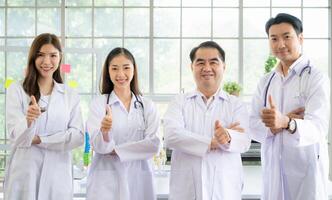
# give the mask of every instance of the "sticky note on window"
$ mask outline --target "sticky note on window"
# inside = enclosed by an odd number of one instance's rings
[[[10,87],[9,86],[15,81],[13,79],[9,78],[7,78],[5,82],[5,87],[6,89]]]
[[[71,65],[69,64],[62,64],[61,67],[61,71],[65,73],[70,73],[71,69]]]
[[[72,88],[77,88],[78,86],[78,82],[73,80],[69,80],[68,82],[68,86]]]

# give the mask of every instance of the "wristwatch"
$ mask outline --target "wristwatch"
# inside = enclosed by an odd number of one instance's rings
[[[287,130],[291,133],[289,134],[294,134],[296,130],[297,126],[296,121],[293,119],[291,117],[288,123],[288,127],[285,129]]]

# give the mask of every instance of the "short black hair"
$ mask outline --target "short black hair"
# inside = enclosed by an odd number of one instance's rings
[[[285,13],[280,13],[274,18],[270,18],[267,22],[265,26],[265,29],[268,36],[269,34],[269,30],[271,26],[276,24],[285,23],[291,24],[297,34],[298,35],[303,32],[303,28],[302,21],[296,17],[292,15]]]
[[[195,47],[191,50],[190,55],[191,62],[195,62],[194,61],[196,57],[196,53],[198,49],[203,48],[212,48],[217,49],[220,55],[219,55],[221,60],[224,62],[225,62],[225,53],[224,51],[216,42],[212,41],[208,41],[201,43],[199,46]]]

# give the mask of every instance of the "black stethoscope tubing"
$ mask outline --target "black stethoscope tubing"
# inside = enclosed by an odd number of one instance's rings
[[[267,98],[268,92],[271,82],[274,77],[276,73],[277,72],[273,72],[273,73],[270,78],[267,85],[265,90],[264,101],[264,107],[268,106],[267,105]],[[310,62],[307,66],[302,69],[299,75],[300,78],[302,78],[303,73],[307,70],[305,69],[309,69],[308,72],[309,76],[311,73],[312,66],[311,68],[310,64]],[[301,85],[301,80],[300,83]]]
[[[143,101],[140,101],[135,93],[133,93],[135,97],[136,101],[135,99],[134,106],[134,107],[136,110],[139,106],[140,107],[143,109],[144,112],[144,106],[142,102]],[[107,106],[109,103],[110,93],[109,95],[108,93],[107,102]]]

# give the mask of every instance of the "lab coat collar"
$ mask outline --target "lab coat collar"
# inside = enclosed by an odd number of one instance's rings
[[[300,75],[301,71],[302,73],[303,68],[307,67],[308,65],[312,66],[310,64],[309,58],[304,55],[302,55],[293,63],[292,67],[293,65],[293,69],[297,75]]]
[[[119,98],[115,93],[113,90],[110,95],[108,104],[111,105],[115,103],[120,103],[120,99]],[[135,100],[136,100],[133,92],[130,93],[132,93],[132,98],[131,103],[132,105]],[[106,99],[108,96],[108,94],[106,94]],[[137,94],[137,97],[138,98],[141,98],[139,97],[138,96]]]
[[[224,100],[229,100],[229,97],[227,93],[221,89],[218,89],[218,90],[213,96],[217,97],[218,95],[219,99]],[[196,90],[193,91],[188,93],[187,95],[187,99],[192,98],[198,96],[202,96],[202,93],[196,89]]]
[[[111,105],[115,103],[120,102],[120,100],[117,96],[113,90],[110,95],[108,104]],[[106,94],[106,98],[108,98],[108,94]]]
[[[65,91],[64,84],[58,83],[54,80],[53,79],[54,86],[53,90],[55,90],[59,92],[64,93]]]
[[[301,74],[303,68],[307,67],[310,63],[308,57],[302,54],[289,68],[288,73],[291,74],[289,73],[300,75],[300,72]],[[280,64],[279,64],[275,70],[277,72],[282,75],[283,74],[281,69]]]
[[[220,89],[219,90],[219,94],[218,92],[219,99],[220,99],[228,101],[229,100],[229,96],[224,90]]]

